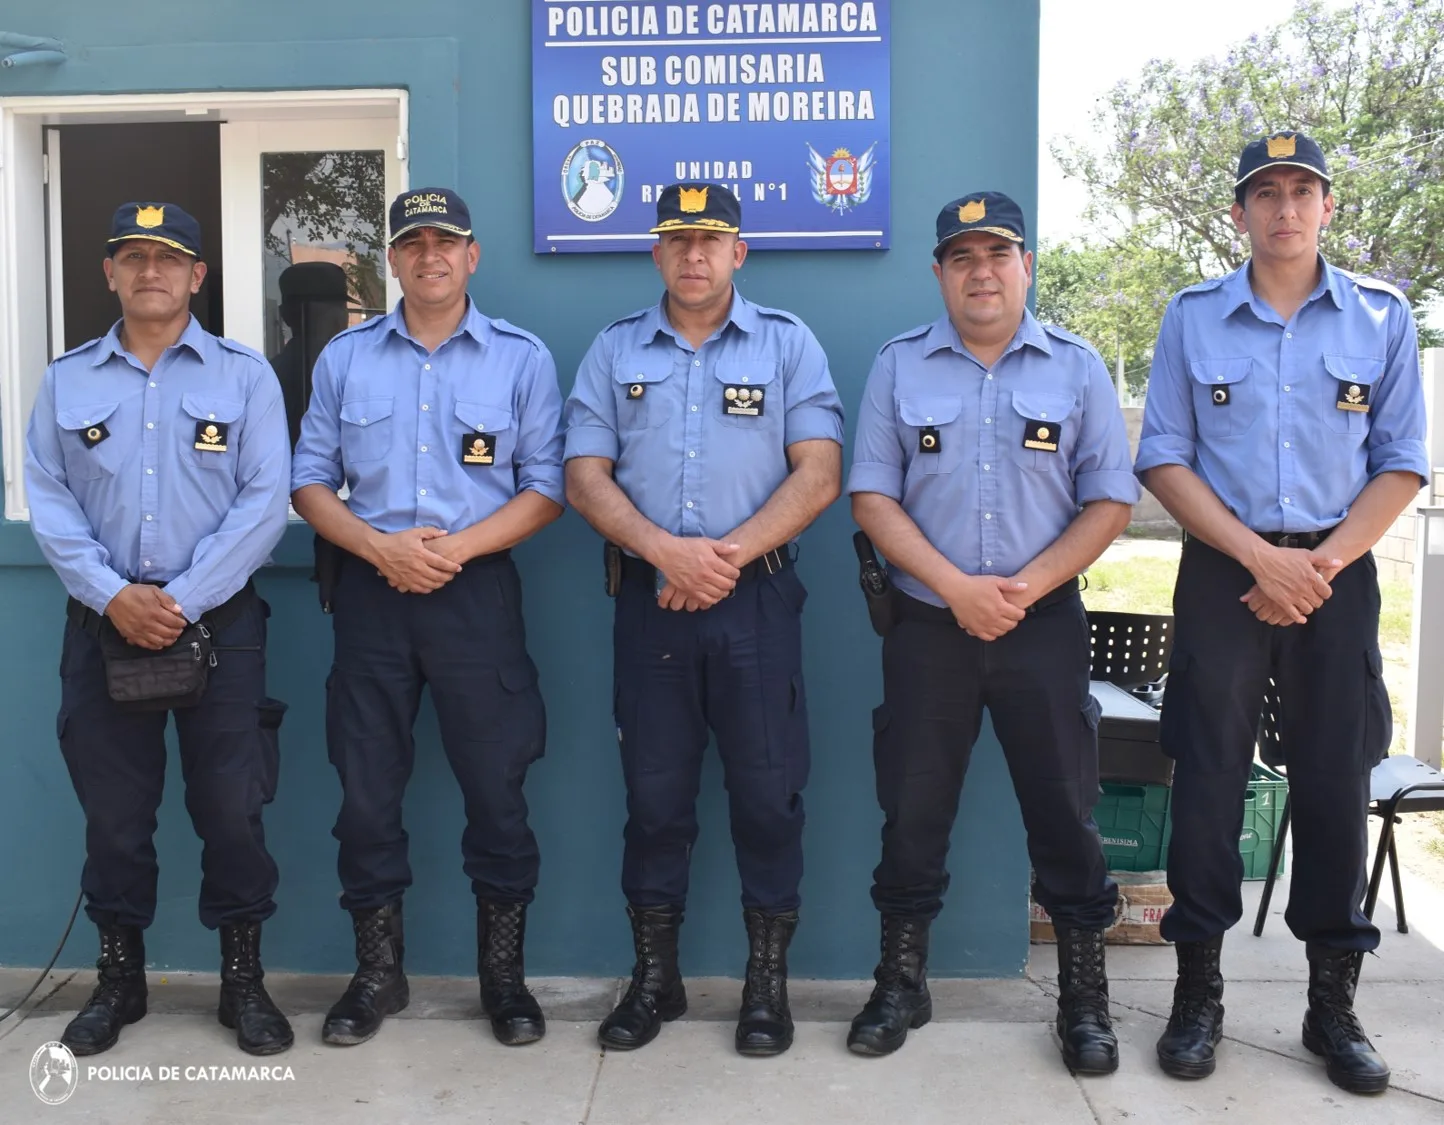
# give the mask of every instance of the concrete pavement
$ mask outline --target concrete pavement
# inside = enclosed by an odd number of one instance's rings
[[[625,983],[614,979],[549,979],[534,982],[550,1024],[543,1043],[518,1050],[498,1046],[480,1017],[473,979],[412,978],[412,1006],[369,1043],[352,1049],[327,1048],[318,1040],[322,1017],[345,978],[275,975],[267,983],[296,1026],[298,1045],[285,1055],[258,1061],[242,1055],[214,1017],[216,977],[196,974],[151,975],[152,1012],[104,1056],[80,1060],[80,1083],[65,1105],[47,1107],[31,1091],[27,1069],[35,1049],[58,1034],[91,987],[91,972],[56,973],[23,1019],[0,1023],[0,1121],[11,1123],[82,1121],[101,1123],[369,1122],[624,1123],[880,1122],[1097,1123],[1253,1123],[1325,1121],[1339,1125],[1435,1125],[1444,1120],[1444,896],[1416,879],[1406,885],[1412,934],[1395,933],[1386,895],[1377,916],[1386,933],[1379,957],[1367,961],[1358,1006],[1366,1027],[1394,1069],[1394,1089],[1375,1099],[1350,1096],[1332,1086],[1299,1041],[1306,975],[1302,949],[1283,925],[1284,883],[1262,940],[1241,923],[1225,942],[1227,1031],[1216,1076],[1198,1084],[1173,1081],[1159,1072],[1152,1052],[1171,998],[1173,952],[1167,947],[1110,947],[1109,959],[1123,1066],[1109,1079],[1075,1079],[1062,1066],[1050,1032],[1055,972],[1053,947],[1036,945],[1025,979],[934,981],[936,1021],[911,1035],[903,1051],[884,1060],[857,1059],[843,1046],[847,1022],[865,997],[871,982],[794,981],[796,1044],[780,1059],[749,1060],[734,1054],[731,1039],[740,984],[734,980],[689,979],[690,1012],[641,1052],[606,1054],[595,1044],[595,1026]],[[241,1065],[289,1067],[279,1080],[239,1080],[192,1069]],[[0,969],[0,1009],[29,988],[33,973]],[[1259,884],[1247,884],[1246,902],[1256,904]]]

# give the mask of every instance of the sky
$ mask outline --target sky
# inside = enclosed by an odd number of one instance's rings
[[[1250,34],[1284,22],[1294,9],[1294,0],[1210,0],[1200,4],[1164,3],[1159,0],[1041,0],[1039,204],[1040,237],[1057,241],[1076,234],[1088,197],[1077,183],[1063,178],[1049,151],[1050,142],[1068,133],[1080,139],[1088,137],[1094,105],[1120,80],[1137,76],[1152,58],[1168,58],[1186,64],[1208,56],[1218,56]]]

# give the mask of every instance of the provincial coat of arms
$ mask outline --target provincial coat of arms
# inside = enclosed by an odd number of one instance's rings
[[[867,202],[870,197],[875,166],[876,141],[870,147],[859,156],[854,156],[846,147],[835,149],[831,156],[823,156],[809,144],[807,148],[813,199],[841,216],[852,208]]]

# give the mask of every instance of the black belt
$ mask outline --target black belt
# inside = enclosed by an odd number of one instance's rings
[[[1320,531],[1284,533],[1286,532],[1254,532],[1266,542],[1277,547],[1313,549],[1323,542],[1330,533],[1330,529]]]
[[[1253,533],[1270,545],[1279,547],[1313,549],[1323,542],[1332,532],[1333,528],[1309,532],[1270,532],[1256,531]],[[1185,544],[1192,542],[1204,543],[1201,539],[1185,531],[1182,538]]]
[[[774,574],[793,567],[795,561],[784,547],[767,552],[741,567],[738,583]],[[624,580],[640,582],[649,585],[655,585],[656,568],[644,559],[622,554],[622,576]]]
[[[225,602],[202,615],[200,620],[214,636],[239,618],[256,594],[252,580],[248,579],[244,587]],[[78,628],[94,637],[98,637],[106,619],[105,615],[94,610],[72,597],[67,600],[66,611],[67,619]],[[163,585],[159,583],[145,583],[149,585]]]
[[[956,625],[956,619],[950,607],[933,605],[896,590],[897,610],[901,616],[923,621],[941,622]],[[1077,595],[1080,588],[1079,579],[1075,577],[1055,588],[1027,608],[1026,613],[1031,614],[1050,607]]]

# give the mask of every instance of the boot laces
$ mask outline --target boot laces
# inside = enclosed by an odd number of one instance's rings
[[[1089,1015],[1104,1023],[1109,1023],[1108,1004],[1102,988],[1105,970],[1105,957],[1102,940],[1073,941],[1069,950],[1069,961],[1070,975],[1068,993],[1075,1011],[1080,1015]]]
[[[483,961],[487,973],[495,985],[513,985],[521,982],[522,914],[518,907],[493,908],[488,911]]]

